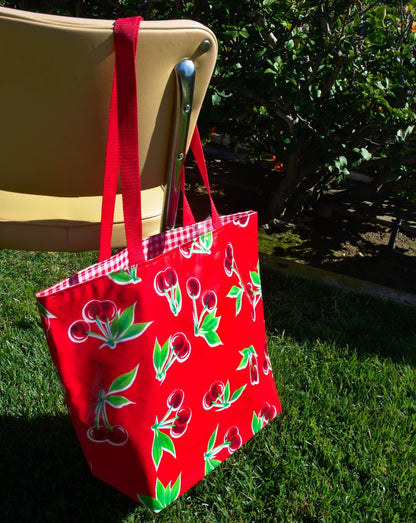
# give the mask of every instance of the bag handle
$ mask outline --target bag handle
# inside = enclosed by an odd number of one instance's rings
[[[115,22],[114,31],[115,62],[110,107],[108,130],[101,220],[99,262],[106,260],[111,256],[111,239],[114,217],[115,200],[117,189],[118,172],[120,168],[123,209],[128,255],[130,264],[144,263],[144,255],[142,247],[141,195],[138,146],[137,93],[135,63],[138,33],[142,17],[136,17],[119,19]]]
[[[119,167],[118,127],[117,104],[117,86],[115,70],[114,71],[110,106],[107,139],[103,193],[101,215],[100,240],[99,253],[98,261],[101,262],[111,257],[111,241],[113,226]]]
[[[115,70],[113,80],[109,118],[104,180],[100,240],[99,263],[111,257],[111,238],[113,225],[118,173],[120,167],[121,186],[129,265],[139,264],[145,261],[142,243],[141,199],[138,142],[136,67],[135,61],[138,33],[142,17],[117,19],[114,30],[115,57]],[[210,199],[212,223],[215,228],[222,225],[211,195],[206,167],[198,129],[195,127],[191,142],[191,147]],[[182,171],[183,215],[183,225],[195,224],[195,221],[184,191],[184,175]]]
[[[123,207],[128,255],[131,265],[143,263],[145,259],[142,244],[141,193],[138,142],[137,90],[135,62],[139,27],[143,18],[137,17],[116,20],[114,31],[114,37],[116,53],[117,110],[118,116],[119,142],[119,160]]]
[[[209,197],[211,209],[211,215],[213,227],[217,228],[221,226],[221,221],[218,213],[212,198],[207,170],[206,166],[205,159],[200,137],[199,131],[197,126],[195,126],[190,145],[190,147],[195,159],[200,173]]]

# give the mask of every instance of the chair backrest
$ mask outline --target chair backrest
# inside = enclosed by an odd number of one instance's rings
[[[0,7],[0,248],[78,251],[98,248],[107,130],[114,62],[113,21],[82,19],[32,13]],[[137,51],[139,140],[142,187],[142,208],[144,237],[160,231],[163,206],[163,197],[169,169],[169,151],[172,146],[178,92],[175,68],[185,58],[193,61],[196,70],[188,142],[193,129],[215,65],[217,46],[213,32],[194,21],[177,20],[173,21],[143,21],[141,27]],[[119,248],[125,244],[121,203],[118,195],[112,245]]]

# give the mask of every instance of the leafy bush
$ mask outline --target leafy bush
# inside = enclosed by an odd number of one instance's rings
[[[242,1],[227,0],[220,3],[194,2],[194,14],[216,31],[220,45],[217,71],[213,80],[212,105],[209,123],[231,134],[234,140],[248,144],[253,154],[259,156],[265,151],[272,153],[285,168],[278,191],[273,200],[274,214],[292,214],[299,210],[306,194],[318,197],[332,180],[340,180],[352,169],[366,169],[376,177],[371,189],[376,190],[390,181],[390,187],[410,188],[416,186],[414,125],[416,120],[415,86],[415,44],[414,1],[407,4],[398,2],[391,6],[357,0],[324,2],[284,0]]]
[[[366,0],[330,0],[318,2],[310,0],[195,0],[191,2],[176,0],[140,2],[129,0],[103,2],[84,0],[54,2],[25,0],[23,7],[66,14],[113,17],[139,13],[146,18],[186,17],[198,20],[212,28],[219,39],[219,55],[216,70],[201,118],[201,125],[206,134],[211,127],[231,135],[234,144],[246,144],[251,159],[260,158],[265,152],[274,155],[277,163],[282,165],[279,187],[272,200],[272,214],[290,216],[297,213],[308,200],[318,198],[331,182],[340,181],[352,170],[359,169],[371,173],[376,179],[366,189],[375,192],[381,189],[404,190],[410,195],[416,188],[416,105],[414,88],[416,79],[416,25],[414,17],[416,1],[385,2]]]

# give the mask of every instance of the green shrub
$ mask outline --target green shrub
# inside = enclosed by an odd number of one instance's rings
[[[250,152],[258,157],[265,151],[272,153],[285,168],[278,191],[273,199],[273,212],[291,214],[299,210],[306,194],[318,197],[332,180],[342,180],[350,170],[365,169],[375,176],[374,191],[390,181],[390,188],[411,188],[416,185],[414,124],[416,120],[415,86],[415,44],[414,1],[406,4],[398,2],[390,7],[379,2],[347,1],[318,2],[286,0],[228,1],[219,2],[194,2],[194,14],[216,32],[220,45],[217,71],[213,80],[209,110],[205,112],[208,124],[228,133],[237,141],[248,144]]]
[[[212,28],[219,40],[219,53],[216,72],[199,122],[206,137],[210,128],[230,134],[234,144],[246,144],[250,159],[261,158],[264,153],[270,153],[283,165],[278,188],[272,199],[271,209],[274,215],[292,215],[297,213],[308,200],[318,198],[331,182],[343,180],[349,171],[359,169],[371,173],[376,179],[366,190],[375,192],[381,189],[400,190],[414,196],[416,187],[416,105],[414,88],[416,79],[416,26],[414,17],[416,0],[391,2],[360,0],[329,0],[320,2],[308,0],[195,0],[189,3],[184,0],[151,1],[122,0],[109,2],[87,1],[26,1],[21,3],[27,8],[86,16],[111,17],[141,14],[146,18],[163,18],[180,17],[196,19]],[[15,3],[2,1],[7,6]]]

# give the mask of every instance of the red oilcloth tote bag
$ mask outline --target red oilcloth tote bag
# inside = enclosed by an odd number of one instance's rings
[[[61,379],[70,416],[83,451],[93,474],[157,513],[210,472],[274,418],[281,410],[267,351],[257,245],[257,214],[250,211],[219,217],[210,195],[202,150],[197,130],[192,138],[192,148],[208,191],[212,217],[196,224],[186,203],[183,227],[142,240],[141,231],[135,55],[140,18],[118,20],[115,27],[116,66],[112,108],[110,122],[104,192],[100,262],[37,294],[40,312],[52,358]],[[119,165],[120,171],[127,242],[127,248],[112,257],[110,251],[112,209]]]

